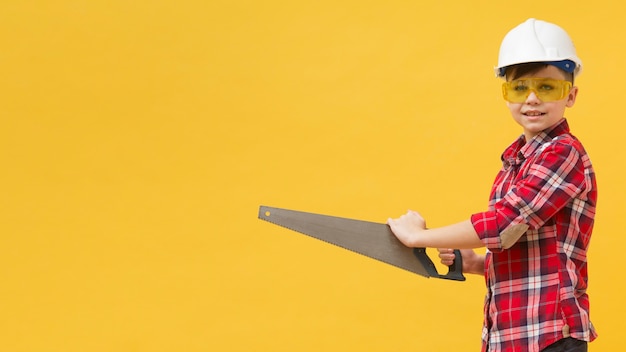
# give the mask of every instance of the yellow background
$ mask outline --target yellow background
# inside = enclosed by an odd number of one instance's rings
[[[484,287],[481,277],[471,277],[464,283],[422,278],[258,220],[256,211],[261,204],[382,222],[411,208],[423,213],[431,227],[456,222],[484,209],[501,151],[521,132],[508,114],[492,71],[501,39],[509,29],[531,16],[557,23],[570,33],[584,62],[578,103],[566,113],[573,131],[583,141],[595,165],[600,189],[597,222],[589,256],[592,317],[601,337],[589,346],[591,351],[616,351],[623,347],[624,288],[624,200],[623,111],[626,52],[626,26],[620,1],[334,1],[66,0],[52,1],[4,0],[0,6],[0,351],[478,351]]]

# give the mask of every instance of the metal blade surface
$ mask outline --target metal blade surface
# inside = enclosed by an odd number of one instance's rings
[[[260,206],[258,218],[346,249],[426,277],[431,276],[414,253],[414,249],[404,246],[393,234],[387,224],[378,223],[344,218],[264,206]]]

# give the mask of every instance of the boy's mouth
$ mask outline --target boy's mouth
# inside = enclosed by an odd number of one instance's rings
[[[522,113],[526,116],[532,117],[536,117],[545,115],[546,114],[539,111],[527,111]]]

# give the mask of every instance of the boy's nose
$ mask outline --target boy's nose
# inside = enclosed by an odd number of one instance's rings
[[[526,103],[529,104],[536,104],[541,103],[541,101],[534,90],[531,90],[529,94],[526,99]]]

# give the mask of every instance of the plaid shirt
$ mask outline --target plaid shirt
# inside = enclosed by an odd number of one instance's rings
[[[592,341],[597,335],[589,319],[589,301],[587,293],[587,251],[593,227],[597,194],[594,171],[587,154],[579,141],[570,134],[567,122],[564,118],[560,123],[538,135],[526,143],[523,135],[502,153],[503,167],[496,177],[491,193],[488,211],[472,215],[471,221],[480,238],[488,249],[485,261],[485,277],[488,290],[485,301],[485,317],[483,329],[483,351],[512,351],[537,352],[560,339],[570,336],[579,340]],[[530,229],[509,249],[502,249],[499,234],[515,224],[526,224]]]

